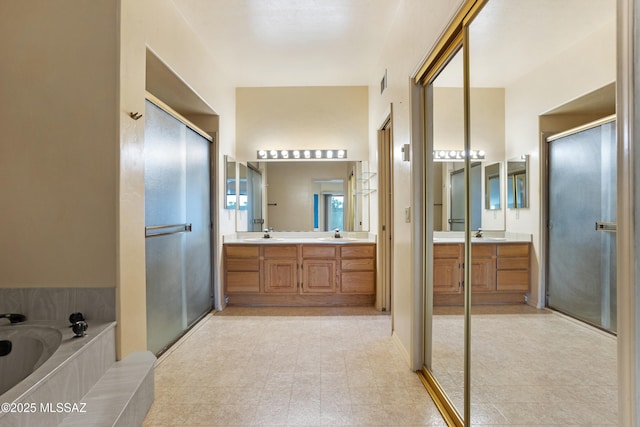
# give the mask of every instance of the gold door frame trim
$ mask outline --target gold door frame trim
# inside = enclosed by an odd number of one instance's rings
[[[489,0],[466,0],[460,8],[440,37],[416,73],[414,80],[416,84],[426,85],[430,80],[450,57],[452,47],[459,45],[462,40],[463,27],[469,24],[487,2]]]

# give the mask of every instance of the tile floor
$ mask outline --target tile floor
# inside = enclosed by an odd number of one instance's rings
[[[219,314],[208,316],[182,340],[161,357],[155,371],[155,401],[143,425],[147,427],[178,426],[445,426],[444,421],[415,373],[411,371],[391,335],[391,316],[361,309],[356,315],[335,315],[336,311],[317,309],[291,311],[263,310],[255,317],[256,312],[230,308]]]
[[[471,425],[476,426],[500,425],[577,426],[617,426],[617,405],[616,340],[614,336],[559,314],[546,310],[539,310],[531,314],[472,314],[471,327],[472,362],[471,367]],[[434,343],[433,372],[461,413],[463,402],[463,318],[459,315],[435,315],[434,320]]]
[[[246,308],[234,307],[207,318],[159,359],[156,371],[156,399],[144,423],[146,427],[173,426],[321,426],[424,426],[445,424],[416,375],[410,371],[400,351],[390,336],[391,317],[364,307],[348,311],[325,308]],[[616,338],[559,314],[523,306],[514,311],[514,307],[478,308],[472,320],[472,426],[552,426],[614,426],[617,422]],[[462,411],[463,358],[462,354],[463,324],[459,309],[440,310],[434,317],[434,372],[454,403]]]

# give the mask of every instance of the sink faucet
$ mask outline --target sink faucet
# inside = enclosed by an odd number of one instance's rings
[[[341,238],[340,231],[340,229],[339,228],[335,228],[334,231],[334,238]]]
[[[478,238],[482,238],[483,237],[482,232],[482,228],[478,228],[477,232],[475,233],[474,237]]]
[[[269,228],[265,228],[264,231],[263,239],[264,238],[266,239],[271,237],[269,233],[270,233],[270,229]]]
[[[11,323],[17,323],[26,321],[26,316],[21,314],[13,313],[3,313],[5,314],[0,314],[0,318],[5,318],[9,319]]]

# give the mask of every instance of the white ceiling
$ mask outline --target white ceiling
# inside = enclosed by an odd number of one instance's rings
[[[365,85],[370,84],[371,70],[377,69],[383,45],[400,3],[407,0],[173,0],[180,12],[209,49],[221,68],[231,78],[233,85],[242,87],[261,86]],[[615,19],[616,0],[490,0],[470,27],[472,64],[490,64],[485,74],[478,65],[474,69],[474,86],[502,87],[539,63],[565,50],[568,46]]]
[[[401,0],[173,0],[180,12],[210,50],[214,58],[219,58],[219,65],[236,86],[310,86],[333,85],[368,85],[371,71],[380,57],[382,46]]]

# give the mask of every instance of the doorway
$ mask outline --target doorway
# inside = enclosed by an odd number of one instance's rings
[[[378,213],[379,217],[378,234],[378,282],[376,300],[376,308],[382,311],[391,311],[392,301],[393,254],[393,155],[392,109],[378,132],[379,179],[378,184],[379,189],[378,202]]]

